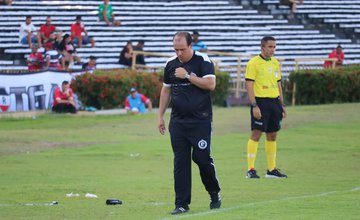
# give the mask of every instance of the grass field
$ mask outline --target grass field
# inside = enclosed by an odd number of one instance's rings
[[[193,166],[193,195],[190,213],[172,217],[169,213],[173,208],[174,199],[172,169],[172,153],[168,134],[160,136],[156,128],[156,114],[137,116],[118,115],[114,116],[78,116],[46,114],[35,118],[0,118],[0,219],[162,219],[287,219],[360,219],[360,120],[359,114],[360,103],[294,107],[288,107],[289,117],[283,121],[283,129],[278,136],[278,165],[290,178],[280,180],[263,178],[266,168],[266,162],[263,140],[260,144],[256,164],[257,169],[262,178],[257,180],[245,179],[246,167],[246,144],[249,134],[249,109],[245,107],[241,108],[214,108],[214,128],[212,150],[222,190],[222,209],[209,211],[209,198],[201,183],[197,167]],[[123,200],[124,204],[120,206],[107,206],[104,201],[108,198],[117,198]],[[65,197],[69,192],[80,193],[80,197]],[[99,198],[85,198],[86,193],[96,194]],[[50,206],[45,204],[55,200],[60,204]]]

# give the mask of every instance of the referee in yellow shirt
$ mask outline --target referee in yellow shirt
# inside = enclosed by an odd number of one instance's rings
[[[255,162],[259,141],[263,131],[266,135],[265,148],[268,164],[267,172],[265,176],[267,178],[287,178],[287,175],[280,173],[278,168],[276,166],[276,139],[277,133],[281,128],[280,124],[282,119],[286,117],[286,109],[283,101],[280,66],[278,60],[273,57],[276,47],[276,39],[271,36],[264,36],[261,41],[261,54],[254,57],[248,62],[245,75],[247,92],[251,105],[251,136],[247,144],[247,154],[248,170],[246,178],[259,178],[255,169]]]

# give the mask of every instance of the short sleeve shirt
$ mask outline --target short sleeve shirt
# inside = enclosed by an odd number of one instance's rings
[[[22,25],[21,23],[19,34],[19,42],[21,42],[21,39],[25,37],[26,35],[27,37],[27,33],[26,31],[32,32],[37,30],[36,29],[35,27],[31,22],[28,26],[25,22]]]
[[[246,70],[245,79],[248,80],[254,81],[254,91],[255,97],[270,98],[275,98],[279,97],[278,81],[281,81],[280,65],[277,59],[273,57],[269,60],[266,60],[259,55],[257,55],[250,60],[247,65]]]
[[[82,23],[79,24],[75,23],[71,25],[71,32],[74,36],[78,38],[81,37],[82,32],[84,32],[84,24]]]
[[[171,117],[172,122],[188,123],[211,122],[212,120],[212,104],[210,91],[202,89],[194,85],[187,79],[180,79],[175,77],[175,72],[176,68],[181,67],[187,70],[188,73],[194,74],[198,77],[211,77],[215,78],[215,73],[213,64],[207,55],[196,51],[191,59],[186,63],[181,63],[176,56],[171,58],[167,61],[164,73],[164,82],[163,86],[167,87],[171,87],[171,104],[172,108]]]
[[[64,93],[61,91],[60,87],[57,87],[54,94],[53,106],[55,106],[59,103],[55,100],[58,98],[60,98],[62,100],[68,100],[69,97],[73,97],[73,93],[71,88],[69,88],[69,96],[68,96]]]
[[[193,43],[192,48],[193,50],[198,51],[203,50],[207,50],[207,46],[201,41],[196,42],[198,43]]]
[[[113,11],[112,6],[113,5],[109,4],[108,3],[106,15],[109,20],[112,16]],[[99,18],[102,18],[102,14],[104,10],[105,6],[104,4],[100,4],[98,10],[98,14]]]
[[[44,59],[42,53],[36,52],[38,53],[31,53],[28,58],[28,70],[31,71],[40,70],[42,68],[42,64]]]
[[[45,37],[49,38],[51,33],[55,31],[56,29],[57,28],[53,25],[47,25],[49,26],[45,25],[41,25],[40,30],[40,32],[44,34],[45,36]]]

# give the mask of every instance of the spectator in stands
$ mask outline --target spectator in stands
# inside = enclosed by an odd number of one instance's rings
[[[66,63],[65,68],[65,70],[68,70],[73,64],[75,59],[76,62],[80,62],[80,58],[76,53],[76,49],[73,43],[69,34],[65,34],[61,43],[60,44],[59,48],[58,48],[60,52],[64,57]]]
[[[29,14],[28,16],[26,16],[25,22],[21,24],[19,32],[19,43],[25,45],[27,44],[31,49],[31,44],[37,42],[36,29],[34,25],[32,23],[32,18]]]
[[[76,16],[76,21],[75,23],[71,25],[71,37],[74,44],[76,44],[80,49],[82,46],[83,45],[87,45],[85,44],[91,43],[92,48],[93,47],[95,46],[95,42],[93,38],[88,36],[88,34],[85,28],[84,23],[80,22],[82,21],[81,16]],[[82,34],[83,33],[86,35],[82,36]]]
[[[42,69],[43,67],[43,63],[44,59],[42,53],[38,52],[38,45],[36,44],[32,44],[31,48],[32,52],[29,56],[27,60],[28,68],[29,71],[37,71]]]
[[[205,52],[207,51],[207,47],[203,42],[199,40],[199,37],[200,35],[198,31],[193,31],[192,38],[192,49],[195,51]]]
[[[94,56],[90,56],[89,59],[89,61],[88,62],[83,64],[82,67],[82,69],[86,71],[90,71],[90,72],[95,70],[96,68],[96,59],[98,59]]]
[[[38,41],[40,46],[44,43],[46,43],[50,38],[50,34],[53,33],[58,36],[55,37],[62,36],[62,31],[60,30],[55,26],[51,24],[51,18],[52,17],[48,16],[46,18],[46,23],[42,25],[41,26],[38,35],[39,40]]]
[[[122,64],[126,66],[131,66],[132,64],[132,49],[133,51],[132,42],[130,41],[128,41],[126,45],[122,50],[120,54],[119,60],[119,64]]]
[[[44,47],[53,48],[57,50],[59,49],[62,39],[62,36],[57,34],[54,32],[53,31],[50,35],[48,40],[44,43]]]
[[[45,68],[49,70],[60,70],[65,69],[65,60],[64,60],[62,55],[59,53],[57,49],[56,50],[52,44],[45,44]]]
[[[101,21],[105,21],[108,26],[109,26],[112,24],[114,26],[120,26],[121,24],[121,22],[120,21],[115,19],[115,14],[114,16],[112,6],[109,2],[109,0],[104,0],[103,4],[100,4],[98,10],[98,14],[100,22]]]
[[[54,94],[53,105],[52,111],[58,113],[71,113],[75,114],[77,112],[72,90],[70,87],[70,83],[67,81],[63,81],[62,83],[61,90],[60,87],[57,87]]]
[[[295,14],[296,13],[297,5],[297,0],[280,0],[280,5],[285,5],[290,7],[292,14]],[[299,3],[302,4],[303,4],[304,0],[299,0]]]
[[[150,112],[152,111],[152,103],[150,99],[144,95],[137,92],[136,88],[132,88],[130,89],[130,93],[127,97],[125,101],[125,106],[126,110],[132,114],[146,113],[146,109],[145,105],[147,105],[149,113]]]
[[[345,57],[342,46],[340,44],[330,53],[328,58],[336,58],[337,60],[334,65],[338,67],[343,65],[344,59]],[[332,61],[325,61],[324,64],[324,68],[332,68]]]
[[[12,4],[12,0],[0,0],[0,5],[7,5],[11,6]]]
[[[136,46],[133,47],[133,50],[136,51],[143,51],[144,45],[145,44],[144,40],[139,40]],[[140,54],[139,53],[136,57],[136,64],[146,65],[144,57],[144,55]]]

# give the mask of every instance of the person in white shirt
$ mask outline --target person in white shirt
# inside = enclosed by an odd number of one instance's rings
[[[34,43],[36,43],[38,41],[36,33],[36,30],[35,26],[31,23],[32,21],[32,17],[30,16],[26,16],[26,18],[25,22],[21,24],[19,34],[19,43],[23,44],[24,45],[28,44],[29,48],[31,48],[31,44]]]

